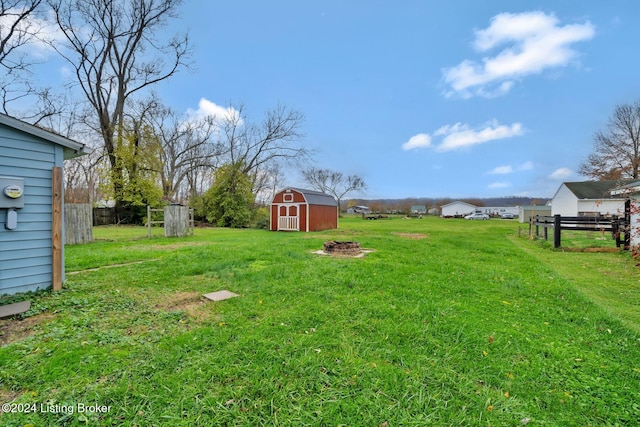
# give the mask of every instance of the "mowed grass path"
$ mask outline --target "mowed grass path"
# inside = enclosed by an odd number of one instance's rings
[[[10,426],[120,426],[562,426],[637,425],[640,415],[640,277],[628,254],[561,253],[517,235],[519,224],[514,221],[469,221],[427,218],[420,220],[393,219],[376,221],[342,219],[339,230],[317,233],[277,233],[254,230],[198,229],[193,237],[177,239],[130,239],[134,232],[146,237],[143,229],[96,229],[95,236],[106,239],[87,245],[66,247],[67,281],[63,292],[32,296],[32,334],[17,337],[0,348],[0,396],[3,401],[76,408],[78,404],[110,406],[107,413],[0,413],[0,424]],[[328,239],[355,240],[375,251],[360,260],[312,255]],[[201,294],[225,288],[242,296],[222,302],[203,301]]]

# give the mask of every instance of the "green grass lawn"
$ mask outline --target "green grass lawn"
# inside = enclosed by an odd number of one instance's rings
[[[4,321],[0,354],[0,401],[34,405],[35,412],[0,413],[0,424],[8,426],[437,426],[633,426],[640,420],[640,277],[628,253],[561,252],[527,238],[516,221],[470,221],[433,218],[367,221],[345,217],[337,230],[315,233],[278,233],[256,230],[196,229],[193,237],[169,239],[157,236],[146,240],[146,228],[96,228],[94,243],[66,247],[66,282],[62,292],[31,295],[32,308],[24,320]],[[312,254],[329,240],[355,240],[372,251],[363,258],[336,258]],[[240,297],[220,302],[204,301],[202,294],[223,289],[238,293]],[[106,412],[78,412],[79,405],[109,406]]]

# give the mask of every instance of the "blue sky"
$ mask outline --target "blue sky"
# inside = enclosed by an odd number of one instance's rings
[[[592,151],[593,133],[604,128],[616,105],[640,99],[638,52],[640,4],[637,0],[533,1],[326,0],[321,1],[275,0],[269,2],[244,0],[233,1],[187,0],[171,29],[188,30],[195,48],[194,71],[183,71],[156,89],[163,101],[178,111],[218,112],[234,104],[242,103],[251,120],[259,121],[266,110],[279,104],[300,110],[306,116],[304,143],[317,151],[314,166],[362,176],[369,186],[361,198],[552,196],[561,182],[585,180],[576,173],[579,163]],[[298,171],[290,170],[285,185],[301,185]]]

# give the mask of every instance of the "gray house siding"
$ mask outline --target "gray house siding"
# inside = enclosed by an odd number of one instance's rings
[[[64,155],[63,147],[44,140],[36,136],[7,127],[0,127],[0,176],[24,178],[24,207],[18,210],[18,227],[14,230],[6,230],[4,226],[6,219],[7,209],[0,209],[0,294],[11,294],[48,288],[52,283],[52,167],[62,166]]]

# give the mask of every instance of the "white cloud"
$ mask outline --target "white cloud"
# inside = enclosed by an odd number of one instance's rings
[[[416,148],[428,147],[431,146],[431,138],[428,134],[420,133],[410,138],[407,142],[402,145],[403,150],[410,150]]]
[[[489,27],[475,32],[474,47],[481,53],[502,47],[496,55],[483,57],[481,62],[466,59],[456,66],[443,70],[445,83],[452,89],[446,93],[450,96],[456,94],[463,97],[479,96],[490,97],[500,96],[509,92],[517,80],[528,75],[540,73],[547,69],[566,66],[574,60],[579,53],[570,47],[574,43],[591,39],[595,33],[595,27],[588,21],[583,24],[572,24],[561,26],[559,20],[553,15],[538,11],[517,14],[505,13],[494,16]]]
[[[549,175],[549,178],[555,180],[561,180],[566,178],[572,175],[573,171],[568,168],[559,168]]]
[[[533,170],[534,166],[533,162],[529,161],[527,161],[518,166],[518,170],[520,171],[524,171]]]
[[[232,107],[223,107],[218,105],[211,101],[210,101],[205,98],[201,98],[198,104],[198,110],[189,109],[186,114],[195,118],[200,118],[210,116],[214,117],[218,120],[239,120],[239,124],[242,124],[242,120],[240,117],[240,112]]]
[[[435,134],[445,136],[441,144],[437,147],[437,151],[449,151],[488,142],[522,135],[525,131],[520,123],[514,123],[510,126],[500,125],[495,121],[478,129],[470,129],[468,125],[459,123],[452,126],[446,126],[437,130]]]
[[[511,184],[507,182],[494,182],[487,187],[490,189],[498,189],[507,188],[511,186]]]
[[[496,167],[486,173],[487,175],[491,175],[510,174],[516,172],[526,171],[531,170],[535,167],[532,161],[527,161],[523,163],[515,167],[515,168],[510,165],[505,165]]]
[[[53,12],[49,12],[49,20],[39,18],[32,14],[18,23],[13,37],[14,41],[19,37],[23,37],[23,44],[17,49],[22,53],[39,60],[43,59],[55,52],[50,43],[65,40],[64,34],[55,23]],[[5,11],[0,18],[0,28],[9,29],[15,24],[19,16],[24,12],[25,8],[12,8]]]
[[[473,130],[468,124],[458,123],[451,125],[446,125],[436,130],[433,134],[434,137],[442,137],[441,143],[433,148],[437,151],[442,152],[455,150],[470,146],[507,138],[523,135],[525,131],[520,123],[514,123],[510,125],[501,125],[495,120]],[[421,133],[410,138],[402,147],[405,151],[422,147],[433,147],[432,138],[429,134]]]
[[[488,172],[486,173],[490,175],[503,174],[510,174],[514,172],[514,169],[509,165],[505,165],[507,166],[500,166],[496,167]]]

